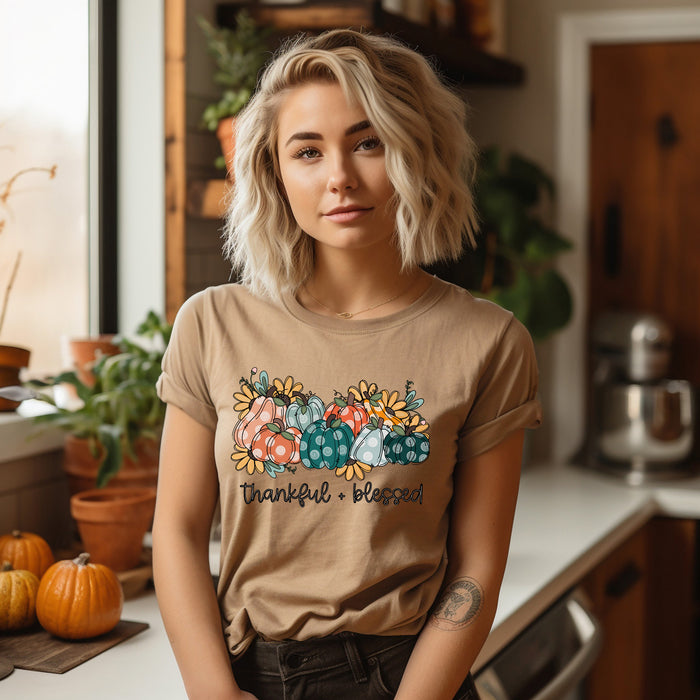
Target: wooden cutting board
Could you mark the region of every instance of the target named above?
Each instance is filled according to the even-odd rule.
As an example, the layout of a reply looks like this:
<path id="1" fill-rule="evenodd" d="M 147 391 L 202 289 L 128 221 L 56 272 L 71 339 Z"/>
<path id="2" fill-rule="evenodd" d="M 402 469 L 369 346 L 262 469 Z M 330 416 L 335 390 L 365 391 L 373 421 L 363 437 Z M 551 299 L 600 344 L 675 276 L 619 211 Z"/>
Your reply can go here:
<path id="1" fill-rule="evenodd" d="M 13 634 L 0 636 L 0 656 L 9 660 L 15 668 L 55 673 L 63 673 L 144 630 L 149 627 L 149 623 L 121 620 L 112 631 L 93 639 L 73 641 L 63 640 L 53 636 L 41 628 Z"/>

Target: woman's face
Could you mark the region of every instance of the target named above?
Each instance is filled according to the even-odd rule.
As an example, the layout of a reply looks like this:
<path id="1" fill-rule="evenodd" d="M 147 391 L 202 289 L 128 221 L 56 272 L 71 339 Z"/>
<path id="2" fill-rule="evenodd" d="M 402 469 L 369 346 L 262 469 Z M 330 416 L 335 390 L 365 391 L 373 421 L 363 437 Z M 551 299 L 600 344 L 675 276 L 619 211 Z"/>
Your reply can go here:
<path id="1" fill-rule="evenodd" d="M 349 104 L 340 86 L 332 83 L 309 83 L 292 89 L 285 97 L 278 112 L 278 153 L 282 183 L 294 216 L 300 227 L 320 246 L 350 250 L 379 246 L 389 249 L 395 225 L 394 211 L 389 204 L 394 191 L 386 173 L 384 148 L 361 106 Z"/>

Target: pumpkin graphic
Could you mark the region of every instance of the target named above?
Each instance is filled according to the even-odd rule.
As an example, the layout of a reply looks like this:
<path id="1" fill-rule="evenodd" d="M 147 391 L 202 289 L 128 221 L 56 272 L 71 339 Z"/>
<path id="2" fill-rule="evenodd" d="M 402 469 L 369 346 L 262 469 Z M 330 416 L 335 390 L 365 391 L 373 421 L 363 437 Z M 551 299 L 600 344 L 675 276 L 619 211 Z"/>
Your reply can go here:
<path id="1" fill-rule="evenodd" d="M 295 473 L 299 462 L 309 469 L 329 469 L 344 480 L 362 479 L 375 467 L 380 467 L 389 463 L 402 465 L 426 462 L 430 452 L 429 425 L 417 411 L 425 401 L 417 397 L 411 380 L 406 381 L 403 396 L 398 390 L 380 389 L 377 383 L 362 379 L 354 386 L 349 386 L 346 395 L 334 389 L 335 398 L 326 405 L 322 398 L 310 391 L 303 393 L 303 385 L 291 376 L 270 380 L 267 371 L 252 367 L 249 379 L 240 378 L 240 391 L 232 393 L 236 402 L 233 407 L 240 417 L 233 430 L 234 448 L 230 457 L 239 471 L 245 470 L 249 475 L 266 474 L 273 479 L 285 472 Z"/>
<path id="2" fill-rule="evenodd" d="M 369 423 L 370 418 L 368 413 L 362 404 L 356 402 L 354 394 L 350 393 L 347 400 L 339 396 L 326 408 L 324 418 L 331 416 L 337 417 L 344 423 L 350 426 L 354 435 L 358 435 L 362 428 Z"/>
<path id="3" fill-rule="evenodd" d="M 430 451 L 429 439 L 425 434 L 414 432 L 409 428 L 405 429 L 401 426 L 395 426 L 392 432 L 386 437 L 384 445 L 384 452 L 389 462 L 404 465 L 411 463 L 420 463 L 426 460 Z"/>
<path id="4" fill-rule="evenodd" d="M 293 427 L 286 427 L 281 419 L 275 417 L 273 421 L 261 427 L 256 434 L 251 444 L 251 453 L 256 460 L 273 463 L 280 466 L 300 462 L 299 450 L 301 437 L 301 431 Z"/>
<path id="5" fill-rule="evenodd" d="M 324 413 L 325 407 L 323 401 L 317 396 L 313 395 L 309 397 L 299 393 L 287 408 L 285 419 L 288 426 L 298 428 L 302 433 L 314 422 L 324 417 Z"/>
<path id="6" fill-rule="evenodd" d="M 358 461 L 374 467 L 386 465 L 388 460 L 384 452 L 384 445 L 386 438 L 390 433 L 390 427 L 385 424 L 383 418 L 378 419 L 373 415 L 370 421 L 360 432 L 353 444 L 350 453 L 350 457 Z"/>
<path id="7" fill-rule="evenodd" d="M 306 467 L 319 469 L 325 467 L 329 469 L 336 469 L 344 465 L 348 458 L 354 436 L 349 426 L 333 416 L 329 416 L 325 419 L 317 420 L 306 429 L 301 438 L 300 451 L 301 461 Z"/>
<path id="8" fill-rule="evenodd" d="M 290 399 L 286 396 L 259 396 L 251 402 L 249 412 L 237 424 L 233 433 L 234 441 L 241 447 L 250 447 L 255 436 L 262 427 L 278 419 L 283 419 Z"/>

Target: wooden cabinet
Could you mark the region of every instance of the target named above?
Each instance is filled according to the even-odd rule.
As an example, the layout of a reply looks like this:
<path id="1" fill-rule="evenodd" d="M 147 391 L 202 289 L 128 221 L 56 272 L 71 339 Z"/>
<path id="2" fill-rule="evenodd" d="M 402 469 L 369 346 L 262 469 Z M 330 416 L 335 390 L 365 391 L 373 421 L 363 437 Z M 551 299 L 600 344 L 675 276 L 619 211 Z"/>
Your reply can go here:
<path id="1" fill-rule="evenodd" d="M 642 530 L 611 554 L 583 580 L 583 588 L 591 599 L 593 611 L 602 624 L 604 637 L 603 649 L 588 679 L 587 698 L 591 700 L 616 699 L 642 700 L 644 681 L 643 677 L 646 637 L 645 612 L 648 580 L 648 564 L 646 531 Z"/>
<path id="2" fill-rule="evenodd" d="M 188 0 L 169 0 L 165 4 L 165 97 L 166 153 L 166 314 L 171 320 L 187 295 L 193 291 L 188 281 L 188 240 L 191 228 L 201 225 L 203 219 L 218 220 L 223 212 L 222 202 L 226 191 L 226 180 L 199 175 L 193 177 L 187 161 L 187 125 L 185 117 L 188 93 L 186 63 L 186 40 L 188 27 Z M 319 31 L 326 28 L 354 26 L 381 33 L 391 33 L 436 60 L 441 70 L 452 82 L 467 85 L 519 85 L 524 79 L 524 67 L 504 57 L 480 50 L 463 37 L 419 25 L 383 11 L 379 0 L 312 0 L 301 4 L 273 4 L 252 2 L 248 6 L 260 22 L 276 28 L 280 37 L 295 33 L 300 29 Z M 223 25 L 231 24 L 241 3 L 218 3 L 216 20 Z M 218 245 L 218 236 L 212 235 L 213 245 Z"/>
<path id="3" fill-rule="evenodd" d="M 602 623 L 604 639 L 602 652 L 587 679 L 587 700 L 690 700 L 692 683 L 691 672 L 693 651 L 692 630 L 693 566 L 695 531 L 695 521 L 656 518 L 615 550 L 582 581 L 582 586 L 591 600 L 594 613 Z"/>

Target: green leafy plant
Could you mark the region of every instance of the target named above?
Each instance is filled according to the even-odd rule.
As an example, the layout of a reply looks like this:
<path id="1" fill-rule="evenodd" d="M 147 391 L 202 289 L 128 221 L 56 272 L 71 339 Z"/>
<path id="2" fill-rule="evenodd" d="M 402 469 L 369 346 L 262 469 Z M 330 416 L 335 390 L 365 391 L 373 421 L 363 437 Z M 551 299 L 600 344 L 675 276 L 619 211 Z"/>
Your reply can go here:
<path id="1" fill-rule="evenodd" d="M 572 297 L 567 283 L 554 267 L 557 256 L 571 248 L 571 242 L 544 222 L 545 205 L 553 200 L 555 188 L 552 178 L 535 162 L 515 153 L 504 157 L 498 147 L 491 147 L 482 153 L 478 166 L 474 190 L 479 226 L 476 249 L 466 252 L 457 264 L 437 265 L 432 268 L 432 272 L 472 291 L 475 295 L 490 299 L 510 310 L 528 329 L 535 340 L 543 340 L 567 324 L 572 315 Z"/>
<path id="2" fill-rule="evenodd" d="M 572 315 L 572 300 L 568 285 L 553 266 L 556 256 L 572 248 L 571 243 L 559 233 L 544 223 L 540 214 L 543 197 L 553 198 L 555 193 L 554 181 L 542 168 L 532 161 L 514 153 L 503 159 L 498 148 L 490 148 L 483 153 L 478 171 L 475 191 L 477 209 L 481 218 L 480 264 L 481 278 L 477 288 L 478 292 L 512 311 L 527 328 L 535 339 L 541 340 L 565 326 Z"/>
<path id="3" fill-rule="evenodd" d="M 236 14 L 236 28 L 216 27 L 200 16 L 197 20 L 206 38 L 208 51 L 215 59 L 216 70 L 213 80 L 222 87 L 222 94 L 218 101 L 207 106 L 202 114 L 202 124 L 211 131 L 216 131 L 219 121 L 224 118 L 234 116 L 243 108 L 250 98 L 256 86 L 259 71 L 269 56 L 268 38 L 271 34 L 271 30 L 259 27 L 247 11 L 243 9 Z"/>
<path id="4" fill-rule="evenodd" d="M 172 327 L 151 310 L 138 328 L 134 340 L 123 337 L 114 339 L 120 349 L 120 354 L 98 358 L 91 370 L 96 382 L 90 387 L 81 381 L 75 371 L 68 371 L 47 379 L 28 382 L 27 386 L 37 391 L 34 396 L 55 406 L 56 411 L 35 417 L 36 422 L 54 425 L 78 437 L 88 439 L 94 458 L 101 458 L 97 476 L 97 487 L 103 487 L 121 468 L 123 454 L 135 457 L 134 443 L 141 438 L 159 440 L 164 420 L 165 406 L 156 393 L 156 381 L 160 375 L 162 357 L 170 339 Z M 76 408 L 57 407 L 54 398 L 43 390 L 60 384 L 68 384 L 74 386 L 81 405 Z"/>

